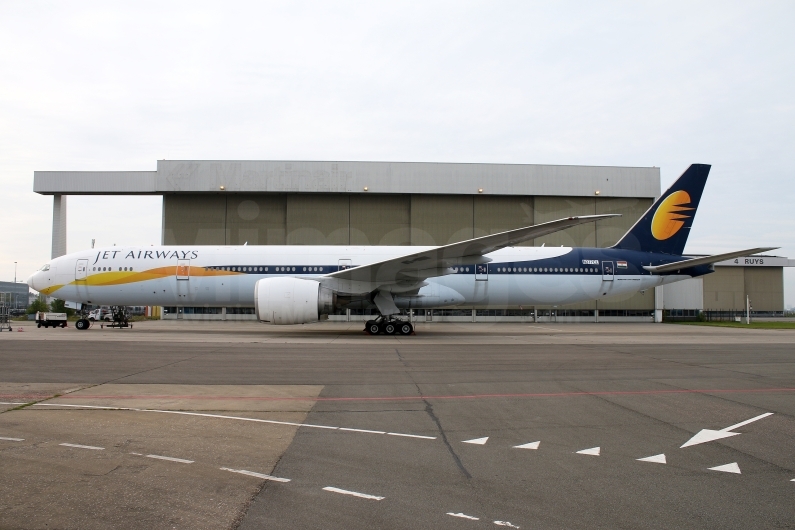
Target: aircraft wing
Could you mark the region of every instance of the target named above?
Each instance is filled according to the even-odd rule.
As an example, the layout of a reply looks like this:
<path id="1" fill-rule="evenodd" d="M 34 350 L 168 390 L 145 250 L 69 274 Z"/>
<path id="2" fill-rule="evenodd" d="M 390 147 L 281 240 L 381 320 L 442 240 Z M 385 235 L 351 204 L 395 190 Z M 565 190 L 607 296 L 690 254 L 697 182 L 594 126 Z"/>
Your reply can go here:
<path id="1" fill-rule="evenodd" d="M 729 259 L 753 255 L 761 252 L 765 252 L 777 249 L 778 247 L 767 247 L 763 248 L 756 248 L 709 256 L 689 259 L 667 264 L 655 266 L 643 266 L 644 269 L 653 273 L 660 273 L 676 271 L 696 266 L 704 265 L 708 265 Z"/>
<path id="2" fill-rule="evenodd" d="M 448 270 L 451 266 L 484 263 L 491 261 L 485 255 L 494 251 L 571 227 L 603 219 L 619 216 L 621 214 L 605 214 L 586 216 L 572 217 L 476 238 L 394 258 L 387 260 L 331 273 L 323 277 L 357 282 L 380 283 L 394 283 L 400 281 L 420 281 L 427 278 L 444 275 L 453 272 Z"/>

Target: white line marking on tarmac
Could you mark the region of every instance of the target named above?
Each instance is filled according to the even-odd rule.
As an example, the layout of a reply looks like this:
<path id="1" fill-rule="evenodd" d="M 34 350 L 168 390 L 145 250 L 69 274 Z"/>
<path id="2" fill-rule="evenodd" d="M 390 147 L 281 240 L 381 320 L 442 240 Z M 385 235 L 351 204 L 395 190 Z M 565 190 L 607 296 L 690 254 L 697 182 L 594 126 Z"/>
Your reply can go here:
<path id="1" fill-rule="evenodd" d="M 447 515 L 455 517 L 468 519 L 471 520 L 477 521 L 480 519 L 479 518 L 472 516 L 470 516 L 460 512 L 458 513 L 447 512 Z"/>
<path id="2" fill-rule="evenodd" d="M 478 445 L 485 445 L 490 437 L 481 437 L 483 438 L 479 438 L 463 441 L 461 442 L 464 443 Z"/>
<path id="3" fill-rule="evenodd" d="M 139 456 L 143 456 L 143 454 L 135 452 L 131 452 L 128 454 Z"/>
<path id="4" fill-rule="evenodd" d="M 494 524 L 500 526 L 504 526 L 512 528 L 519 529 L 520 527 L 509 522 L 505 521 L 494 520 Z"/>
<path id="5" fill-rule="evenodd" d="M 539 448 L 540 442 L 541 441 L 535 441 L 537 442 L 533 442 L 515 446 L 512 448 L 537 450 Z"/>
<path id="6" fill-rule="evenodd" d="M 741 474 L 741 470 L 736 462 L 727 464 L 710 468 L 707 469 L 711 470 L 725 472 L 737 474 Z"/>
<path id="7" fill-rule="evenodd" d="M 347 490 L 340 489 L 335 487 L 324 487 L 323 490 L 362 498 L 373 500 L 382 500 L 386 497 L 366 494 Z"/>
<path id="8" fill-rule="evenodd" d="M 22 402 L 0 402 L 0 405 L 24 405 L 28 403 Z"/>
<path id="9" fill-rule="evenodd" d="M 772 415 L 774 413 L 766 413 L 719 430 L 703 429 L 683 444 L 680 448 L 683 448 L 734 436 L 741 434 L 742 433 L 729 432 L 733 430 Z"/>
<path id="10" fill-rule="evenodd" d="M 584 449 L 576 452 L 576 454 L 581 454 L 585 455 L 598 456 L 600 455 L 600 447 L 593 447 L 595 448 Z"/>
<path id="11" fill-rule="evenodd" d="M 286 483 L 286 482 L 290 482 L 291 479 L 282 478 L 269 475 L 246 470 L 238 469 L 234 469 L 223 467 L 219 469 L 231 472 L 245 475 L 267 480 Z"/>
<path id="12" fill-rule="evenodd" d="M 343 428 L 332 426 L 309 424 L 252 418 L 222 415 L 192 412 L 151 409 L 143 409 L 123 407 L 94 406 L 90 405 L 78 405 L 54 403 L 37 403 L 32 406 L 71 407 L 110 410 L 124 410 L 138 412 L 151 412 L 173 414 L 235 420 L 281 425 L 300 427 L 315 428 L 331 430 L 343 430 L 355 432 L 375 433 L 414 438 L 435 440 L 436 437 L 393 432 L 373 431 L 361 429 Z"/>
<path id="13" fill-rule="evenodd" d="M 437 437 L 419 435 L 391 432 L 387 432 L 386 434 L 388 435 L 405 437 L 423 439 L 435 440 L 436 438 Z"/>
<path id="14" fill-rule="evenodd" d="M 386 434 L 386 432 L 384 431 L 367 430 L 363 429 L 347 428 L 340 427 L 339 430 L 343 431 L 358 432 L 362 433 L 381 434 Z"/>
<path id="15" fill-rule="evenodd" d="M 667 464 L 666 458 L 665 454 L 659 454 L 657 455 L 641 458 L 635 459 L 638 461 L 656 463 L 663 464 Z"/>
<path id="16" fill-rule="evenodd" d="M 20 438 L 4 437 L 0 437 L 0 440 L 11 441 L 24 441 L 24 439 Z"/>
<path id="17" fill-rule="evenodd" d="M 75 444 L 65 443 L 61 443 L 60 446 L 64 446 L 68 447 L 85 449 L 96 450 L 104 450 L 104 448 L 102 447 L 91 446 Z"/>
<path id="18" fill-rule="evenodd" d="M 65 404 L 55 403 L 34 403 L 30 406 L 50 406 L 65 407 L 88 408 L 94 409 L 115 410 L 141 410 L 139 409 L 126 408 L 118 407 L 101 406 L 81 405 Z"/>
<path id="19" fill-rule="evenodd" d="M 190 464 L 195 461 L 165 456 L 150 454 L 145 457 L 156 459 L 171 461 L 181 463 Z"/>

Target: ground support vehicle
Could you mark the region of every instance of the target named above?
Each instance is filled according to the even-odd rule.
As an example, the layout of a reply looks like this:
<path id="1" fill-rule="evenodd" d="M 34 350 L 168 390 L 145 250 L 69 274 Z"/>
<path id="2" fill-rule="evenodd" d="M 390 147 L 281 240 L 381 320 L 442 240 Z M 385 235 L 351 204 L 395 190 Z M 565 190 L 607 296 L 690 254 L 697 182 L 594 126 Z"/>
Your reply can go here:
<path id="1" fill-rule="evenodd" d="M 111 310 L 100 308 L 89 311 L 87 318 L 90 322 L 99 321 L 112 322 L 113 318 L 113 314 Z"/>
<path id="2" fill-rule="evenodd" d="M 67 313 L 57 313 L 37 312 L 35 321 L 38 327 L 58 327 L 65 328 L 67 325 Z"/>

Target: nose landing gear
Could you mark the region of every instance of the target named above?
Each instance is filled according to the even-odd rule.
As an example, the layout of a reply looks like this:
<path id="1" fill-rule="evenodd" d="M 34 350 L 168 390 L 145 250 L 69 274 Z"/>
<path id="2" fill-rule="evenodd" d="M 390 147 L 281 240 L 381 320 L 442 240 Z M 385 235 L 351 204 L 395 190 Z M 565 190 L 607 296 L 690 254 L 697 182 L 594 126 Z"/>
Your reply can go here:
<path id="1" fill-rule="evenodd" d="M 391 335 L 397 334 L 404 335 L 409 335 L 413 333 L 413 327 L 411 323 L 391 317 L 386 317 L 380 316 L 373 320 L 367 321 L 364 331 L 371 335 L 376 335 L 380 334 Z"/>

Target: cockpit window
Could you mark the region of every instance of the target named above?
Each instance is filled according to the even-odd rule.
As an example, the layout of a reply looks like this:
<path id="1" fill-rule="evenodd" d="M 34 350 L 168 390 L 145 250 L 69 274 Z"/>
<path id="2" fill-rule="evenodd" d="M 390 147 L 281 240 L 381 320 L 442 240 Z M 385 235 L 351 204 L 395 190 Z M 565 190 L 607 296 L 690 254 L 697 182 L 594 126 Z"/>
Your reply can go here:
<path id="1" fill-rule="evenodd" d="M 50 268 L 50 264 L 44 264 L 46 265 L 42 266 L 40 270 L 43 271 L 48 271 Z"/>

